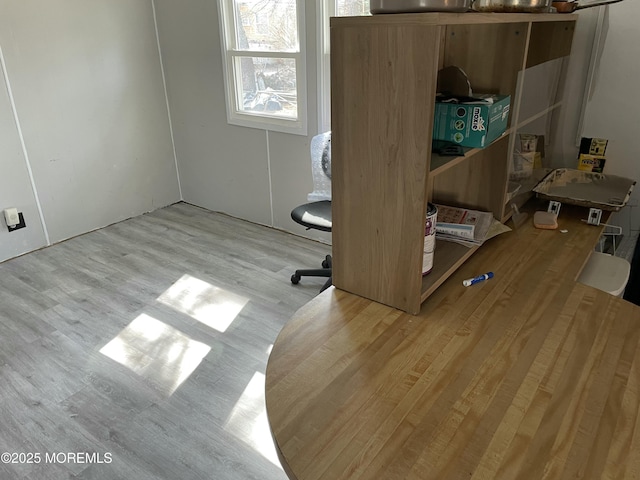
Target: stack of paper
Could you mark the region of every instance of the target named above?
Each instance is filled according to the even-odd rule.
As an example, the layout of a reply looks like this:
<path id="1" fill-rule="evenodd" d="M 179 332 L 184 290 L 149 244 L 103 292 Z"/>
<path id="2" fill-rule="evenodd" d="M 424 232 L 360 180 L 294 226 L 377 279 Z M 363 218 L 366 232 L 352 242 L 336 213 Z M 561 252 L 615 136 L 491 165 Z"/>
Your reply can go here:
<path id="1" fill-rule="evenodd" d="M 444 240 L 453 241 L 464 245 L 471 246 L 481 245 L 484 241 L 510 229 L 494 219 L 492 213 L 442 205 L 438 205 L 437 219 L 436 226 L 436 238 Z"/>

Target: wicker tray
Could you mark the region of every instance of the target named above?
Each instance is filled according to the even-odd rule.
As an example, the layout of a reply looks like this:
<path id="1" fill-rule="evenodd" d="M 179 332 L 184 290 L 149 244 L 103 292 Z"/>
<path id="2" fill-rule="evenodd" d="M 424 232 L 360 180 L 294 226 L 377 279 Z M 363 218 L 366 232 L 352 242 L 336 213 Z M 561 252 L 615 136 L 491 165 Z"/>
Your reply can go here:
<path id="1" fill-rule="evenodd" d="M 611 211 L 618 211 L 627 204 L 636 181 L 628 178 L 605 174 L 563 168 L 554 170 L 547 175 L 533 190 L 540 198 L 557 201 L 564 203 Z"/>

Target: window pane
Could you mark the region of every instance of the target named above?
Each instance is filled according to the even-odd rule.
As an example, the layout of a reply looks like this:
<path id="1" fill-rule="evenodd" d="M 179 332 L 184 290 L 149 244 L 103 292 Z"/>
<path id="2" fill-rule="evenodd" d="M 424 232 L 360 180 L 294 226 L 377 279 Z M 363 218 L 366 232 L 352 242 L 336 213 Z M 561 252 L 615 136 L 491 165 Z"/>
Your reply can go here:
<path id="1" fill-rule="evenodd" d="M 236 14 L 236 49 L 241 50 L 280 51 L 299 51 L 296 0 L 233 0 Z"/>
<path id="2" fill-rule="evenodd" d="M 370 5 L 369 0 L 336 0 L 336 16 L 347 16 L 370 15 Z"/>
<path id="3" fill-rule="evenodd" d="M 297 119 L 298 115 L 297 106 L 296 68 L 295 59 L 254 57 L 235 57 L 236 78 L 243 79 L 237 100 L 238 111 L 267 116 L 272 116 Z"/>

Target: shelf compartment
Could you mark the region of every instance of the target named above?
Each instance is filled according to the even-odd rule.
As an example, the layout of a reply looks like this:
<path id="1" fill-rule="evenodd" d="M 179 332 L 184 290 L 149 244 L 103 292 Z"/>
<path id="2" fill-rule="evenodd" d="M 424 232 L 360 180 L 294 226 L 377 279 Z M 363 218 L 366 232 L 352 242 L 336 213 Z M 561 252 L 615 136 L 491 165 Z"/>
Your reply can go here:
<path id="1" fill-rule="evenodd" d="M 480 149 L 478 148 L 464 148 L 464 150 L 464 155 L 455 157 L 451 156 L 442 156 L 436 153 L 432 153 L 430 165 L 430 175 L 437 175 L 467 160 Z"/>
<path id="2" fill-rule="evenodd" d="M 504 214 L 501 220 L 504 223 L 512 216 L 512 209 L 511 205 L 514 204 L 519 208 L 523 206 L 534 194 L 531 190 L 552 170 L 549 168 L 542 168 L 540 169 L 534 169 L 532 176 L 528 178 L 520 180 L 512 180 L 511 182 L 519 184 L 521 185 L 516 195 L 506 201 L 504 207 Z"/>
<path id="3" fill-rule="evenodd" d="M 562 101 L 554 104 L 532 116 L 527 118 L 519 123 L 517 129 L 519 130 L 526 126 L 547 115 L 551 113 L 562 106 Z"/>
<path id="4" fill-rule="evenodd" d="M 436 246 L 434 254 L 434 265 L 432 271 L 423 277 L 422 282 L 422 286 L 421 301 L 423 302 L 452 274 L 474 253 L 478 250 L 478 246 L 470 248 L 456 243 L 442 240 L 436 240 Z"/>
<path id="5" fill-rule="evenodd" d="M 515 113 L 520 123 L 525 120 L 537 117 L 548 113 L 559 103 L 563 96 L 563 83 L 568 65 L 567 57 L 562 57 L 538 64 L 521 71 L 518 75 L 518 83 L 521 94 Z"/>
<path id="6" fill-rule="evenodd" d="M 529 25 L 525 22 L 519 23 L 499 24 L 447 25 L 443 40 L 442 67 L 453 65 L 461 68 L 467 76 L 475 93 L 492 93 L 504 95 L 510 95 L 513 103 L 517 89 L 518 74 L 523 69 L 523 59 L 526 53 Z M 489 62 L 487 51 L 491 53 Z"/>
<path id="7" fill-rule="evenodd" d="M 510 158 L 518 127 L 534 128 L 551 110 L 556 118 L 562 92 L 545 96 L 545 102 L 537 102 L 539 88 L 533 94 L 534 108 L 530 108 L 523 84 L 536 81 L 535 72 L 519 73 L 532 66 L 541 71 L 547 69 L 545 62 L 568 55 L 577 15 L 527 14 L 424 14 L 383 15 L 331 19 L 332 128 L 334 227 L 333 233 L 334 285 L 338 288 L 414 314 L 419 313 L 422 303 L 478 249 L 437 240 L 433 271 L 421 276 L 425 215 L 428 201 L 492 212 L 496 219 L 510 216 L 506 205 Z M 510 95 L 512 105 L 507 133 L 484 149 L 468 149 L 462 157 L 440 157 L 431 153 L 434 106 L 438 70 L 451 64 L 465 71 L 475 91 Z"/>
<path id="8" fill-rule="evenodd" d="M 531 35 L 527 60 L 526 67 L 530 68 L 553 59 L 565 57 L 570 55 L 575 28 L 575 20 L 558 15 L 562 21 L 554 22 L 536 22 L 532 23 Z"/>
<path id="9" fill-rule="evenodd" d="M 437 176 L 430 172 L 429 178 L 431 195 L 430 201 L 441 204 L 492 212 L 495 218 L 501 218 L 503 214 L 503 207 L 506 194 L 507 183 L 509 135 L 504 135 L 484 149 L 475 149 L 472 157 L 464 157 L 466 162 L 457 162 L 452 166 L 441 170 Z"/>
<path id="10" fill-rule="evenodd" d="M 503 140 L 516 130 L 513 128 L 508 128 L 505 132 L 490 145 L 484 148 L 477 148 L 463 147 L 464 151 L 464 156 L 459 156 L 455 157 L 451 156 L 442 156 L 436 153 L 432 153 L 430 165 L 430 176 L 434 177 L 445 172 L 449 169 L 454 167 L 466 161 L 470 161 L 473 156 L 477 154 L 481 154 L 486 148 L 490 148 L 494 144 Z"/>

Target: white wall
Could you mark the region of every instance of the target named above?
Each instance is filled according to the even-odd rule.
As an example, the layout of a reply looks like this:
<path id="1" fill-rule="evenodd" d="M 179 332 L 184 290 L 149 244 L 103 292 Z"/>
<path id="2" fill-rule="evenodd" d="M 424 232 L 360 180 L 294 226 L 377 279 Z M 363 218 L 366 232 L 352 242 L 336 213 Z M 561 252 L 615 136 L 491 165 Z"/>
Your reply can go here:
<path id="1" fill-rule="evenodd" d="M 7 108 L 8 96 L 6 88 L 0 95 L 0 134 L 3 171 L 12 172 L 10 177 L 0 176 L 0 209 L 15 206 L 24 211 L 27 228 L 11 233 L 0 222 L 0 261 L 46 244 L 26 171 L 27 159 L 30 164 L 48 235 L 51 243 L 178 201 L 180 197 L 151 0 L 21 0 L 0 0 L 0 42 L 27 155 L 22 154 L 16 125 Z"/>
<path id="2" fill-rule="evenodd" d="M 183 195 L 186 201 L 217 211 L 223 212 L 259 223 L 299 233 L 310 237 L 327 241 L 331 236 L 315 231 L 306 231 L 291 220 L 290 213 L 294 207 L 306 201 L 308 193 L 313 190 L 309 149 L 310 139 L 317 132 L 316 2 L 311 0 L 306 1 L 307 89 L 309 93 L 308 136 L 277 133 L 227 124 L 224 97 L 224 86 L 217 2 L 206 0 L 154 0 L 171 113 Z"/>
<path id="3" fill-rule="evenodd" d="M 0 261 L 47 244 L 47 233 L 52 243 L 174 202 L 182 198 L 200 206 L 327 241 L 331 235 L 305 230 L 291 221 L 289 212 L 313 190 L 309 154 L 310 139 L 317 131 L 317 60 L 316 1 L 306 0 L 307 77 L 309 136 L 298 136 L 227 125 L 217 3 L 209 0 L 49 0 L 0 0 L 0 42 L 24 140 L 25 155 L 4 80 L 0 78 L 0 160 L 4 174 L 0 176 L 0 209 L 15 206 L 24 212 L 28 227 L 10 234 L 0 227 Z M 619 92 L 632 90 L 639 66 L 632 51 L 639 6 L 629 1 L 612 6 L 609 34 L 604 50 L 597 85 L 587 112 L 584 135 L 610 138 L 608 171 L 638 178 L 638 162 L 634 163 L 634 135 L 638 127 L 633 108 L 621 109 Z M 571 164 L 577 152 L 575 140 L 598 9 L 581 10 L 569 71 L 567 98 L 561 121 L 562 152 L 556 163 Z M 155 9 L 182 190 L 179 189 L 154 22 Z M 42 206 L 43 220 L 38 217 L 36 192 Z M 29 179 L 28 165 L 32 168 L 35 192 Z"/>
<path id="4" fill-rule="evenodd" d="M 592 53 L 594 35 L 598 17 L 598 8 L 579 10 L 579 18 L 576 26 L 570 59 L 566 67 L 566 77 L 563 94 L 563 107 L 560 112 L 559 117 L 553 124 L 554 131 L 553 138 L 554 144 L 552 161 L 550 166 L 554 168 L 567 167 L 575 168 L 579 149 L 576 140 L 580 126 L 580 119 L 583 108 L 585 87 Z"/>
<path id="5" fill-rule="evenodd" d="M 29 175 L 8 92 L 4 74 L 0 71 L 0 165 L 3 169 L 0 173 L 0 210 L 5 208 L 14 207 L 18 208 L 28 222 L 29 228 L 20 229 L 10 234 L 5 226 L 4 220 L 0 218 L 0 261 L 41 247 L 46 245 L 46 241 Z"/>
<path id="6" fill-rule="evenodd" d="M 594 78 L 595 83 L 589 96 L 584 125 L 583 136 L 605 138 L 609 139 L 605 172 L 640 180 L 639 140 L 640 136 L 640 100 L 637 95 L 640 72 L 640 60 L 638 56 L 638 45 L 640 41 L 640 31 L 637 26 L 640 15 L 640 2 L 628 0 L 608 7 L 608 20 L 605 16 L 605 28 L 606 36 L 601 47 L 601 55 L 599 65 Z M 618 224 L 626 230 L 640 231 L 640 218 L 638 204 L 640 197 L 640 187 L 635 187 L 630 204 L 612 219 L 612 223 Z"/>

